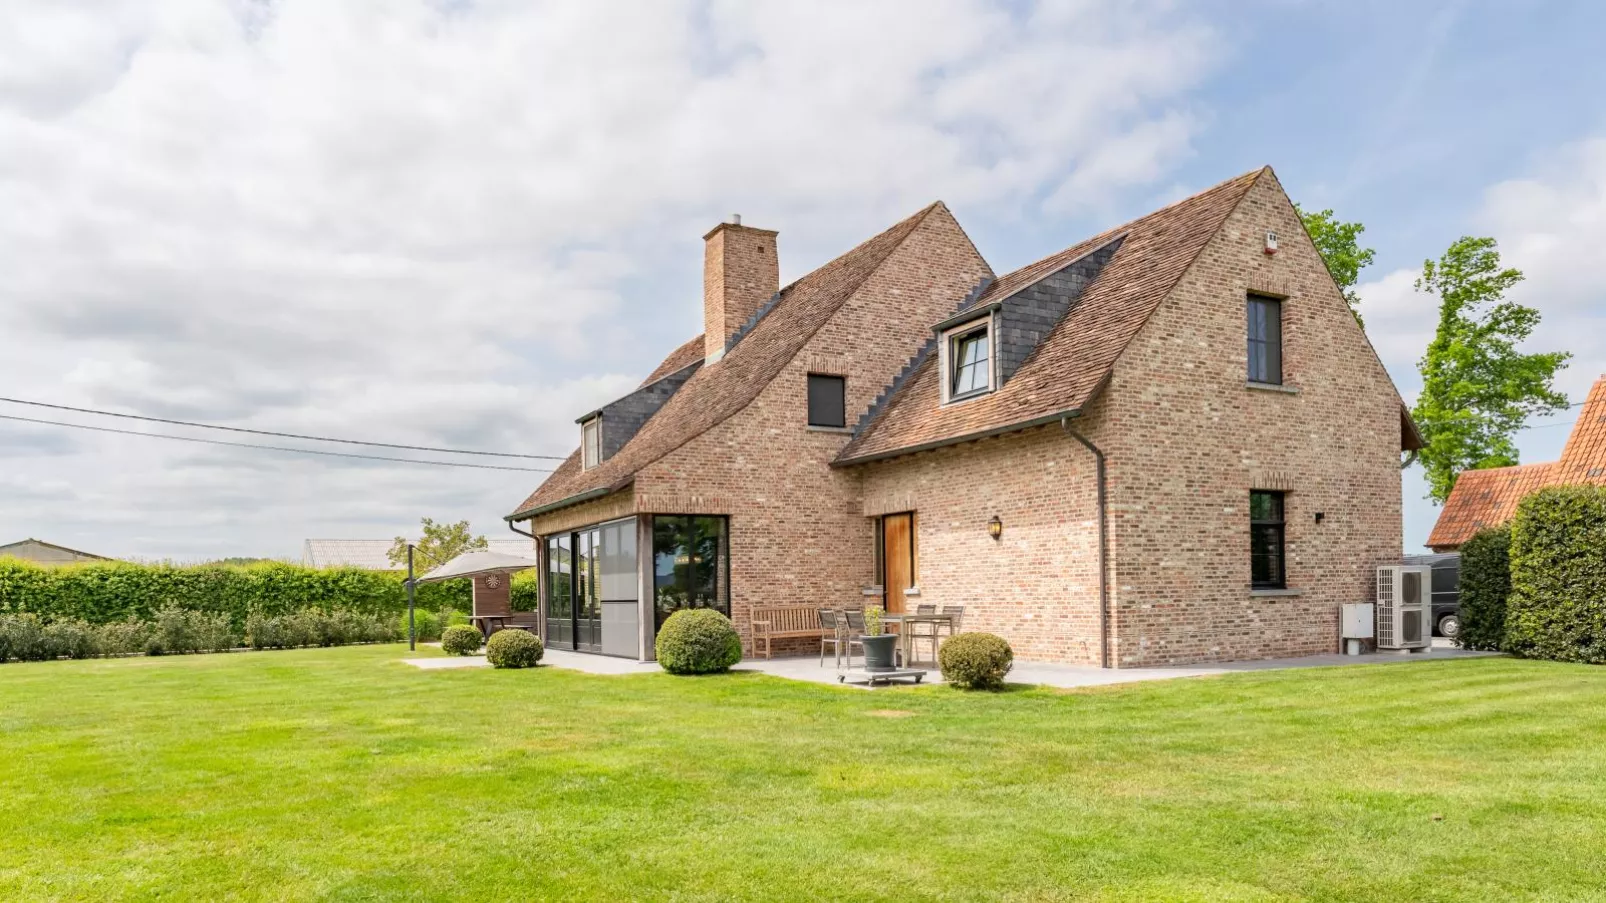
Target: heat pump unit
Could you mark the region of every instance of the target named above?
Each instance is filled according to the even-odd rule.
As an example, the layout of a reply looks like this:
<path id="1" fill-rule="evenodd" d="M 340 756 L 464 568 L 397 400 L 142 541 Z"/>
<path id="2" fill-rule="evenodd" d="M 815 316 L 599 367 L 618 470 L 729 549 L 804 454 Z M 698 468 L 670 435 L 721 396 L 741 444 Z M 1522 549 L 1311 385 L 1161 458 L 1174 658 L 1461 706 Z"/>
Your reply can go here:
<path id="1" fill-rule="evenodd" d="M 1422 565 L 1380 566 L 1377 571 L 1376 628 L 1376 641 L 1379 649 L 1422 651 L 1430 648 L 1432 614 L 1429 588 L 1431 584 L 1431 567 Z"/>

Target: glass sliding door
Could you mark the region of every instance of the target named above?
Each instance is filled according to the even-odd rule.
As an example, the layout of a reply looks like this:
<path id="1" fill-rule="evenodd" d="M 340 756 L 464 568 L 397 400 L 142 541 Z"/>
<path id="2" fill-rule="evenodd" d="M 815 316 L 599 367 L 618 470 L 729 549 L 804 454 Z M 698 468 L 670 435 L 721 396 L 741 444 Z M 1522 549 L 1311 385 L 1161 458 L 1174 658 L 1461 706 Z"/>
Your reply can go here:
<path id="1" fill-rule="evenodd" d="M 713 608 L 730 617 L 728 566 L 727 518 L 715 516 L 656 516 L 653 520 L 654 594 L 655 633 L 671 613 L 684 608 Z"/>
<path id="2" fill-rule="evenodd" d="M 553 648 L 635 657 L 638 653 L 636 519 L 630 518 L 552 536 L 547 541 L 547 602 L 546 617 L 548 645 Z"/>
<path id="3" fill-rule="evenodd" d="M 601 652 L 600 556 L 601 552 L 600 531 L 596 528 L 589 528 L 576 533 L 575 576 L 575 648 L 581 651 Z"/>
<path id="4" fill-rule="evenodd" d="M 546 619 L 548 644 L 555 648 L 574 649 L 573 608 L 573 562 L 571 556 L 571 535 L 564 534 L 549 538 L 547 542 L 547 602 Z"/>

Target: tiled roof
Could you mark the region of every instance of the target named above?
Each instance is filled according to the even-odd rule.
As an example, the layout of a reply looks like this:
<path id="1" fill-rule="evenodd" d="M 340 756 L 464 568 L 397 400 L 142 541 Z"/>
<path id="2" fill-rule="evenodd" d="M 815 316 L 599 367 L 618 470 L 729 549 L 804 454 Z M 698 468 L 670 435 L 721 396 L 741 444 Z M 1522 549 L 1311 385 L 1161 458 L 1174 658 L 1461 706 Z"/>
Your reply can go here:
<path id="1" fill-rule="evenodd" d="M 1606 376 L 1601 376 L 1594 384 L 1581 410 L 1559 462 L 1557 481 L 1573 483 L 1606 483 Z"/>
<path id="2" fill-rule="evenodd" d="M 313 568 L 352 567 L 370 570 L 401 570 L 388 560 L 387 553 L 394 544 L 394 539 L 306 539 L 304 543 L 302 564 Z M 535 555 L 531 541 L 518 539 L 489 539 L 488 551 L 529 558 Z M 423 562 L 415 562 L 417 569 L 421 571 L 425 569 Z"/>
<path id="3" fill-rule="evenodd" d="M 1606 485 L 1606 376 L 1602 376 L 1593 386 L 1583 406 L 1559 461 L 1490 469 L 1466 471 L 1460 474 L 1427 542 L 1431 549 L 1457 548 L 1481 528 L 1503 524 L 1513 516 L 1521 499 L 1544 486 L 1581 483 Z"/>
<path id="4" fill-rule="evenodd" d="M 1456 548 L 1481 529 L 1506 522 L 1511 518 L 1523 497 L 1553 482 L 1554 461 L 1524 465 L 1467 471 L 1460 474 L 1427 542 L 1430 549 Z"/>
<path id="5" fill-rule="evenodd" d="M 1009 380 L 991 394 L 954 405 L 940 406 L 936 356 L 932 354 L 838 457 L 837 464 L 863 462 L 999 432 L 1082 409 L 1101 387 L 1117 357 L 1245 195 L 1262 171 L 1257 169 L 996 279 L 970 307 L 980 307 L 1009 297 L 1055 273 L 1122 235 L 1124 242 L 1064 318 Z"/>
<path id="6" fill-rule="evenodd" d="M 624 487 L 640 470 L 743 409 L 770 383 L 813 335 L 941 202 L 934 203 L 782 289 L 780 301 L 716 365 L 703 367 L 615 454 L 589 471 L 580 468 L 577 450 L 511 515 L 510 519 L 581 496 Z M 674 354 L 690 353 L 686 344 Z"/>
<path id="7" fill-rule="evenodd" d="M 642 386 L 647 386 L 704 358 L 705 354 L 704 335 L 700 334 L 677 348 L 643 381 Z"/>

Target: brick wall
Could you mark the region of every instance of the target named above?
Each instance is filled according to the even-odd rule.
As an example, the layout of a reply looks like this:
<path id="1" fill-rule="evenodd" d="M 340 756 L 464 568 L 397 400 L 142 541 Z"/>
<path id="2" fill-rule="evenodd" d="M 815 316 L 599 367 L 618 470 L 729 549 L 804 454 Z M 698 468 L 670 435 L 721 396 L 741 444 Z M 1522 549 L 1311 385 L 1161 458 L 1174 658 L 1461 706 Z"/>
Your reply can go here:
<path id="1" fill-rule="evenodd" d="M 636 474 L 636 509 L 729 515 L 733 619 L 746 640 L 752 605 L 802 603 L 834 606 L 862 599 L 862 588 L 874 581 L 873 523 L 863 515 L 860 473 L 828 467 L 849 438 L 848 432 L 807 428 L 807 374 L 828 373 L 846 377 L 847 422 L 853 423 L 930 335 L 930 330 L 989 270 L 945 207 L 936 209 L 822 327 L 777 378 L 744 410 Z"/>
<path id="2" fill-rule="evenodd" d="M 914 602 L 966 606 L 963 630 L 992 632 L 1007 638 L 1020 658 L 1099 664 L 1096 492 L 1093 456 L 1055 425 L 863 466 L 866 515 L 916 510 L 920 595 Z M 992 540 L 986 526 L 995 514 L 1004 523 L 1000 539 Z"/>
<path id="3" fill-rule="evenodd" d="M 1388 376 L 1357 325 L 1273 176 L 1267 171 L 1118 361 L 1089 434 L 1109 455 L 1116 660 L 1122 666 L 1289 656 L 1336 651 L 1338 605 L 1371 600 L 1373 567 L 1401 555 L 1400 402 Z M 1298 596 L 1257 596 L 1250 594 L 1248 497 L 1251 488 L 1287 489 L 1287 582 Z M 1284 296 L 1284 378 L 1294 393 L 1247 389 L 1246 295 L 1251 289 Z M 1281 248 L 1274 257 L 1263 253 L 1265 231 L 1277 231 Z"/>

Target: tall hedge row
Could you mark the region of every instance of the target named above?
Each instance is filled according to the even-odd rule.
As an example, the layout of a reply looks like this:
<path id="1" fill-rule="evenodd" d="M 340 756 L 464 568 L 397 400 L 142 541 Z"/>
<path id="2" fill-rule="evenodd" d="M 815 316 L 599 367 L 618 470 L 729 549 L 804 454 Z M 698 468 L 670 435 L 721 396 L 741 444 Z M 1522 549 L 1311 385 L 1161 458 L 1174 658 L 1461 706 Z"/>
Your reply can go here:
<path id="1" fill-rule="evenodd" d="M 1511 593 L 1507 602 L 1505 651 L 1521 656 L 1571 662 L 1606 663 L 1606 486 L 1559 486 L 1538 491 L 1521 501 L 1511 529 Z"/>
<path id="2" fill-rule="evenodd" d="M 337 609 L 376 615 L 395 614 L 407 610 L 404 574 L 347 568 L 317 569 L 274 562 L 240 566 L 218 565 L 181 566 L 102 562 L 47 568 L 13 558 L 0 558 L 0 612 L 32 612 L 47 620 L 78 618 L 97 624 L 136 618 L 144 620 L 171 604 L 188 610 L 226 614 L 235 630 L 243 630 L 248 614 L 282 615 L 308 608 Z M 418 609 L 470 611 L 472 588 L 466 579 L 418 586 Z M 514 607 L 520 610 L 535 610 L 536 580 L 534 570 L 518 574 L 513 583 Z"/>
<path id="3" fill-rule="evenodd" d="M 1511 587 L 1510 552 L 1511 528 L 1509 524 L 1479 531 L 1460 548 L 1460 597 L 1458 616 L 1461 625 L 1455 641 L 1463 648 L 1478 650 L 1499 651 L 1504 648 L 1507 602 Z"/>

